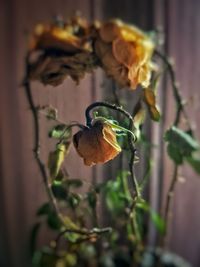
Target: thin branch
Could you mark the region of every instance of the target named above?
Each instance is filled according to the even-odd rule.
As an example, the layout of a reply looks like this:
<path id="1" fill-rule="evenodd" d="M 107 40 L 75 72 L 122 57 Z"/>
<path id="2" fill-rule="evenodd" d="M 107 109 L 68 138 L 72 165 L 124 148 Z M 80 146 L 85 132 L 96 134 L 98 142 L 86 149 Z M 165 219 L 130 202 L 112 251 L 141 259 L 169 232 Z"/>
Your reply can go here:
<path id="1" fill-rule="evenodd" d="M 166 66 L 170 76 L 171 84 L 175 101 L 176 105 L 176 111 L 175 115 L 174 124 L 176 127 L 180 123 L 181 115 L 183 115 L 188 125 L 190 130 L 192 131 L 192 127 L 190 125 L 188 117 L 185 108 L 184 102 L 180 93 L 178 84 L 176 80 L 176 77 L 173 64 L 167 57 L 160 52 L 156 50 L 155 53 L 158 57 L 160 57 Z M 164 210 L 164 217 L 166 225 L 166 231 L 162 241 L 164 246 L 165 244 L 166 246 L 166 241 L 167 233 L 170 217 L 171 210 L 171 206 L 175 190 L 176 185 L 178 181 L 178 165 L 174 163 L 174 169 L 172 178 L 170 183 L 169 190 L 168 189 L 166 204 Z"/>
<path id="2" fill-rule="evenodd" d="M 23 84 L 25 88 L 26 97 L 33 115 L 34 131 L 34 147 L 33 152 L 37 163 L 41 174 L 42 176 L 44 185 L 50 202 L 63 226 L 67 226 L 66 225 L 64 217 L 60 211 L 55 198 L 52 191 L 51 186 L 51 185 L 48 180 L 48 176 L 46 170 L 45 165 L 41 159 L 40 156 L 40 128 L 39 121 L 38 110 L 34 102 L 32 94 L 31 89 L 29 78 L 29 72 L 30 68 L 29 61 L 29 55 L 27 55 L 25 63 L 26 63 L 26 72 L 24 82 Z M 90 235 L 95 234 L 99 235 L 108 232 L 112 231 L 112 229 L 110 228 L 104 228 L 102 229 L 96 228 L 90 230 L 86 229 L 66 229 L 63 231 L 67 232 L 76 233 L 84 235 Z M 83 127 L 83 125 L 78 125 L 76 124 L 71 126 L 76 126 Z"/>
<path id="3" fill-rule="evenodd" d="M 159 57 L 160 57 L 166 66 L 169 73 L 172 87 L 174 97 L 176 104 L 176 114 L 173 125 L 174 124 L 176 126 L 179 124 L 181 116 L 181 112 L 183 114 L 189 126 L 189 120 L 187 114 L 185 110 L 185 106 L 184 101 L 180 93 L 179 88 L 178 82 L 177 82 L 173 64 L 166 56 L 157 50 L 156 49 L 155 54 Z"/>
<path id="4" fill-rule="evenodd" d="M 172 180 L 170 184 L 169 190 L 167 194 L 167 198 L 165 211 L 164 218 L 167 224 L 168 220 L 170 213 L 170 207 L 172 199 L 173 199 L 175 187 L 176 185 L 177 180 L 178 182 L 178 165 L 175 164 L 173 174 Z"/>
<path id="5" fill-rule="evenodd" d="M 47 175 L 45 166 L 40 157 L 40 145 L 39 136 L 40 130 L 38 112 L 37 108 L 34 103 L 33 97 L 31 91 L 30 83 L 29 78 L 29 73 L 30 67 L 28 59 L 29 59 L 29 55 L 27 55 L 26 60 L 26 73 L 25 77 L 24 82 L 25 91 L 27 100 L 30 106 L 31 111 L 32 111 L 34 127 L 34 147 L 33 152 L 40 171 L 41 173 L 47 194 L 52 205 L 61 222 L 65 225 L 65 222 L 63 217 L 58 208 L 56 200 L 51 189 L 51 186 L 48 180 L 48 175 Z"/>
<path id="6" fill-rule="evenodd" d="M 112 82 L 112 91 L 114 98 L 114 100 L 117 105 L 117 106 L 121 106 L 121 105 L 117 92 L 117 90 L 115 82 Z"/>
<path id="7" fill-rule="evenodd" d="M 169 188 L 167 195 L 166 205 L 165 207 L 164 214 L 164 218 L 165 222 L 166 232 L 163 238 L 163 245 L 166 246 L 167 240 L 167 232 L 171 215 L 171 209 L 172 201 L 174 196 L 175 190 L 176 185 L 178 181 L 178 165 L 174 164 L 174 169 L 173 174 Z"/>
<path id="8" fill-rule="evenodd" d="M 77 240 L 82 242 L 90 240 L 92 238 L 97 238 L 101 235 L 103 234 L 110 233 L 112 232 L 112 228 L 108 227 L 105 228 L 100 229 L 98 228 L 94 228 L 90 230 L 86 229 L 78 229 L 74 230 L 70 229 L 66 229 L 59 233 L 59 234 L 55 240 L 55 249 L 57 249 L 60 239 L 67 233 L 75 233 L 80 235 L 87 236 L 81 239 L 79 239 Z"/>

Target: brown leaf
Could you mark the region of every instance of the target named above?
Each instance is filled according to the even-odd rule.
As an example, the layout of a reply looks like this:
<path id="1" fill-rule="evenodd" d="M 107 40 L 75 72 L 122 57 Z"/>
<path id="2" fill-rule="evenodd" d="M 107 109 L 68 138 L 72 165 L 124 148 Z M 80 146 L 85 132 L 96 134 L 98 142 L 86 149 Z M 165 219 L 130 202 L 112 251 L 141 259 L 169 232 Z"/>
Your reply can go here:
<path id="1" fill-rule="evenodd" d="M 155 94 L 153 90 L 148 88 L 144 88 L 146 89 L 143 89 L 144 95 L 144 101 L 146 104 L 148 108 L 151 118 L 156 121 L 159 121 L 160 117 L 160 113 L 157 107 L 156 106 L 156 98 Z"/>

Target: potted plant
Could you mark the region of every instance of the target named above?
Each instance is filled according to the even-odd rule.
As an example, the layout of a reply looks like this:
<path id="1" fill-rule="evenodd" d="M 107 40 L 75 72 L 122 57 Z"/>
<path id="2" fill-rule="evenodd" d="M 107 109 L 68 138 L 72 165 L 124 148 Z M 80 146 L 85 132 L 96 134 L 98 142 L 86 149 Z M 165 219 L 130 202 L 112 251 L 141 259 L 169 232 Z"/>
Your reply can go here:
<path id="1" fill-rule="evenodd" d="M 185 109 L 183 100 L 176 82 L 176 78 L 173 66 L 169 59 L 156 48 L 157 38 L 155 34 L 145 33 L 139 28 L 116 19 L 104 22 L 96 21 L 91 23 L 80 17 L 76 16 L 66 21 L 59 19 L 51 23 L 37 25 L 33 34 L 31 34 L 29 48 L 26 59 L 26 72 L 24 82 L 25 92 L 33 115 L 34 131 L 34 155 L 41 173 L 49 200 L 40 207 L 37 212 L 38 221 L 33 228 L 31 238 L 31 249 L 33 266 L 41 267 L 90 266 L 112 267 L 117 266 L 138 266 L 142 267 L 165 266 L 191 266 L 181 258 L 165 250 L 170 208 L 178 175 L 178 167 L 187 162 L 196 172 L 200 172 L 199 164 L 200 159 L 196 157 L 199 147 Z M 168 155 L 174 163 L 174 171 L 166 202 L 166 206 L 161 214 L 153 210 L 144 193 L 151 173 L 151 159 L 147 160 L 145 176 L 136 175 L 135 166 L 141 162 L 137 152 L 141 149 L 148 151 L 153 145 L 144 134 L 142 127 L 145 121 L 151 119 L 159 123 L 161 115 L 156 102 L 156 96 L 160 78 L 163 71 L 158 62 L 164 63 L 164 68 L 169 75 L 176 107 L 175 119 L 165 133 L 163 137 L 166 143 Z M 92 103 L 85 110 L 85 123 L 77 122 L 61 122 L 58 117 L 60 111 L 51 106 L 39 107 L 33 98 L 31 88 L 31 80 L 37 80 L 46 85 L 56 86 L 60 84 L 68 77 L 79 83 L 86 73 L 93 72 L 97 68 L 102 68 L 107 76 L 111 78 L 116 84 L 112 92 L 112 101 L 100 101 Z M 89 184 L 86 191 L 81 189 L 84 185 L 85 181 L 73 178 L 63 167 L 63 163 L 72 145 L 83 160 L 83 164 L 90 166 L 97 164 L 104 164 L 120 156 L 124 163 L 118 169 L 117 177 L 109 177 L 96 184 Z M 47 119 L 56 123 L 48 133 L 48 137 L 54 141 L 54 150 L 49 152 L 48 164 L 44 163 L 40 156 L 40 114 L 45 115 Z M 35 246 L 37 234 L 44 219 L 56 234 L 55 239 L 45 247 L 39 250 Z M 133 98 L 137 96 L 137 100 L 133 107 L 127 107 L 126 103 L 122 103 L 118 95 L 118 90 L 131 90 Z M 153 224 L 159 235 L 158 241 L 155 247 L 148 247 L 148 222 Z M 181 129 L 179 125 L 182 117 L 187 121 L 187 129 Z M 107 216 L 107 225 L 102 224 L 101 216 Z"/>

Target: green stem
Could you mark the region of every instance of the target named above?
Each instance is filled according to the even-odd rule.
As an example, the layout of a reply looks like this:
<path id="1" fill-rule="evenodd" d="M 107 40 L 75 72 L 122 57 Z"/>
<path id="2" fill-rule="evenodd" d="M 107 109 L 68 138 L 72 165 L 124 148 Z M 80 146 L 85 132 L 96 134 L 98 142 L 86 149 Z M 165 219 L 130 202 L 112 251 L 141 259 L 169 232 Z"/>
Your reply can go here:
<path id="1" fill-rule="evenodd" d="M 167 195 L 166 205 L 165 206 L 164 217 L 166 228 L 166 232 L 163 241 L 163 245 L 166 246 L 167 240 L 167 232 L 171 215 L 171 208 L 173 197 L 174 199 L 175 188 L 178 181 L 178 165 L 175 164 L 174 167 L 173 175 L 170 184 L 169 189 Z"/>

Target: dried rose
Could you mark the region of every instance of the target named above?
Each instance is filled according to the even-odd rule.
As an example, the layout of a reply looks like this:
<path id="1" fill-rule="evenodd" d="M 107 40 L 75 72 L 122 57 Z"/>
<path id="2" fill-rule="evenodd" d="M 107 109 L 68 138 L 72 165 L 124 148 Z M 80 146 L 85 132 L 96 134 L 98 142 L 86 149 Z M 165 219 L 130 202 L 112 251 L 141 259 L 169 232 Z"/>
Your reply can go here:
<path id="1" fill-rule="evenodd" d="M 79 155 L 83 158 L 84 162 L 85 165 L 90 166 L 94 164 L 100 163 L 104 163 L 116 157 L 121 151 L 121 149 L 117 142 L 115 132 L 113 131 L 111 126 L 107 124 L 100 121 L 96 121 L 91 128 L 86 128 L 76 133 L 73 138 L 73 142 L 76 150 Z"/>
<path id="2" fill-rule="evenodd" d="M 67 76 L 69 76 L 78 83 L 84 77 L 85 73 L 90 72 L 97 66 L 97 62 L 98 60 L 92 49 L 92 40 L 94 37 L 96 30 L 99 26 L 98 23 L 90 24 L 85 20 L 79 17 L 71 18 L 68 22 L 59 24 L 40 24 L 36 26 L 34 34 L 31 37 L 29 48 L 31 52 L 29 74 L 29 78 L 33 80 L 38 80 L 45 84 L 56 86 L 62 83 Z M 37 55 L 40 50 L 42 54 Z M 31 60 L 32 57 L 35 60 Z"/>
<path id="3" fill-rule="evenodd" d="M 88 43 L 88 37 L 90 29 L 90 26 L 87 21 L 79 17 L 75 17 L 70 20 L 62 25 L 52 24 L 38 24 L 35 28 L 34 32 L 30 39 L 29 47 L 31 51 L 36 50 L 43 49 L 41 50 L 55 49 L 64 51 L 68 53 L 74 53 L 82 51 L 91 51 L 91 46 L 89 41 Z"/>
<path id="4" fill-rule="evenodd" d="M 112 77 L 121 87 L 127 86 L 133 89 L 135 89 L 139 84 L 146 88 L 149 84 L 153 63 L 152 65 L 151 59 L 154 48 L 154 44 L 150 38 L 137 28 L 133 26 L 124 23 L 119 20 L 112 20 L 108 22 L 103 24 L 98 31 L 99 35 L 95 43 L 95 51 L 99 58 L 101 62 L 102 66 L 105 70 L 108 76 Z"/>

